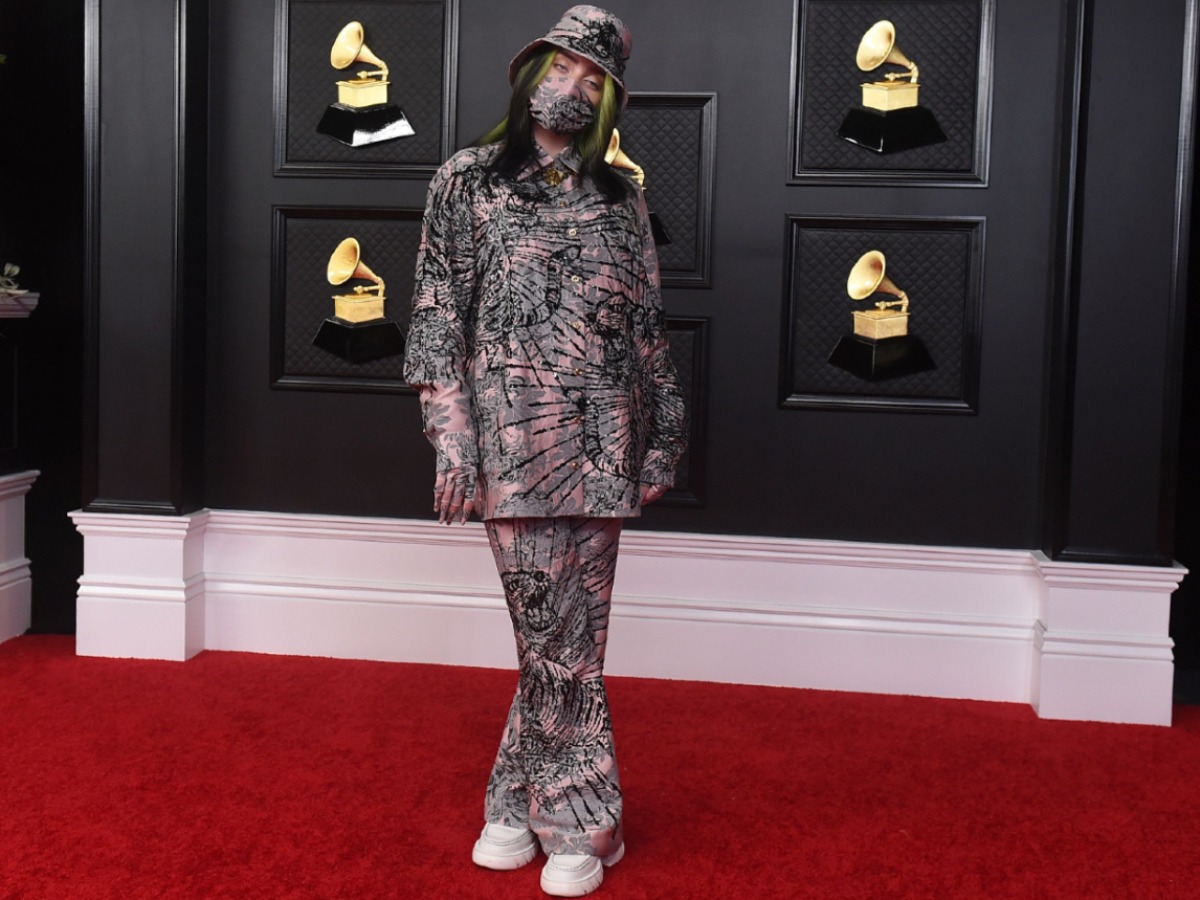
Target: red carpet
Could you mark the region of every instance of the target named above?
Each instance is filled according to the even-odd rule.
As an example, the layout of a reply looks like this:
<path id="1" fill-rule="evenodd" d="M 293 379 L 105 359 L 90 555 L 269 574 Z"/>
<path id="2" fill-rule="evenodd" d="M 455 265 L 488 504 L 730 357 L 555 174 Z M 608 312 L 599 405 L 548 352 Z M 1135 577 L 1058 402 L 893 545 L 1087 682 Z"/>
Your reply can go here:
<path id="1" fill-rule="evenodd" d="M 516 677 L 513 672 L 207 652 L 184 664 L 76 658 L 71 637 L 25 636 L 0 645 L 0 898 L 537 898 L 539 862 L 511 874 L 478 870 L 469 863 L 469 849 L 481 824 L 482 791 Z M 610 693 L 626 798 L 627 857 L 607 877 L 596 898 L 1200 897 L 1200 707 L 1178 707 L 1173 729 L 1039 721 L 1027 706 L 613 678 Z"/>

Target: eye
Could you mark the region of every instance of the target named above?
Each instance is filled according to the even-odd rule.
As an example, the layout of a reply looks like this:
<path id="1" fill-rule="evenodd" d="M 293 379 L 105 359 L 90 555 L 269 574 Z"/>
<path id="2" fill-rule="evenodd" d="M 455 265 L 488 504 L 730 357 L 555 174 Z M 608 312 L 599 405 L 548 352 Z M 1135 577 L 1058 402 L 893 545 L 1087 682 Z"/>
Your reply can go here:
<path id="1" fill-rule="evenodd" d="M 596 91 L 600 91 L 601 87 L 599 83 L 594 79 L 588 79 L 585 83 L 590 90 Z"/>

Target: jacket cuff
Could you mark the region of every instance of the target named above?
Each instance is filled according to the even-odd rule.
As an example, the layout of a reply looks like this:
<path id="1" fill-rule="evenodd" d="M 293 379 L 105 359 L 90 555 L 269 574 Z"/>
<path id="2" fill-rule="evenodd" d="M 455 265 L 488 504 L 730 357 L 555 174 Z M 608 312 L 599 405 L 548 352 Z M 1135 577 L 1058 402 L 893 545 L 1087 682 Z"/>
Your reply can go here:
<path id="1" fill-rule="evenodd" d="M 476 440 L 474 434 L 470 432 L 442 433 L 432 441 L 436 455 L 436 471 L 441 472 L 459 468 L 478 469 Z"/>
<path id="2" fill-rule="evenodd" d="M 457 382 L 430 385 L 422 385 L 419 389 L 426 435 L 436 454 L 436 470 L 440 472 L 462 467 L 478 468 L 478 449 L 475 432 L 469 410 L 469 396 Z"/>
<path id="3" fill-rule="evenodd" d="M 639 481 L 644 484 L 663 485 L 674 486 L 675 478 L 675 472 L 678 460 L 667 455 L 664 451 L 651 449 L 647 451 L 642 466 Z"/>

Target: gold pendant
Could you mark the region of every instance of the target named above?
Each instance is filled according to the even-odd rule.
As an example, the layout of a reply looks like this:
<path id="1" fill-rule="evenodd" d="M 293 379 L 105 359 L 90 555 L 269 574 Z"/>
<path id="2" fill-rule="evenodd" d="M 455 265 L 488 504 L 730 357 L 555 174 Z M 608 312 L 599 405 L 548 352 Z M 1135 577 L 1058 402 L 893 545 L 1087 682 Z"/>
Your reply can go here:
<path id="1" fill-rule="evenodd" d="M 543 170 L 542 175 L 543 180 L 550 185 L 556 187 L 560 185 L 566 176 L 563 172 L 552 166 Z"/>

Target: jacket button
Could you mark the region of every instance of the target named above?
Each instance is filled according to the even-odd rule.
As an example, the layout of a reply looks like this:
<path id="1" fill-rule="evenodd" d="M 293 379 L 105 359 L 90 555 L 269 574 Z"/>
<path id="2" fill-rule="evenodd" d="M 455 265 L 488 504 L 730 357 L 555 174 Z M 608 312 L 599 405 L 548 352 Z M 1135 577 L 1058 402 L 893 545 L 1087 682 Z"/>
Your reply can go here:
<path id="1" fill-rule="evenodd" d="M 577 368 L 573 370 L 575 376 L 580 376 L 583 374 L 583 370 Z"/>
<path id="2" fill-rule="evenodd" d="M 584 327 L 584 323 L 581 321 L 576 321 L 571 324 L 577 330 L 582 330 Z"/>
<path id="3" fill-rule="evenodd" d="M 571 277 L 571 281 L 574 283 L 578 283 L 581 281 L 581 277 L 577 274 L 573 274 Z"/>
<path id="4" fill-rule="evenodd" d="M 568 230 L 568 235 L 573 237 L 578 234 L 578 228 L 573 227 Z"/>
<path id="5" fill-rule="evenodd" d="M 578 470 L 580 467 L 580 463 L 577 461 L 573 461 L 570 465 L 570 467 L 574 470 Z"/>

